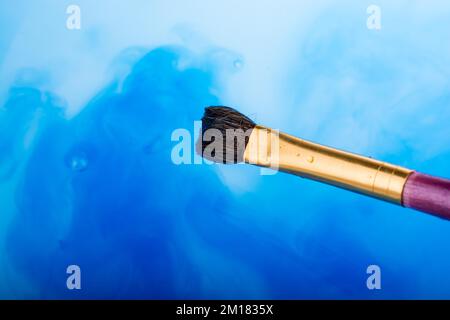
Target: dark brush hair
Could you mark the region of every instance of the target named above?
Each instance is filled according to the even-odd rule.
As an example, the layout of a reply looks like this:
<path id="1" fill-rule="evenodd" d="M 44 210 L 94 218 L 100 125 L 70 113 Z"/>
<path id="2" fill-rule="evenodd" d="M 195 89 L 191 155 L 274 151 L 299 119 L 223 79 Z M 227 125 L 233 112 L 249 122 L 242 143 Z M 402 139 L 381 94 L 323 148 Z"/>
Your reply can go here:
<path id="1" fill-rule="evenodd" d="M 197 152 L 203 157 L 214 162 L 227 164 L 243 162 L 243 155 L 251 132 L 256 125 L 253 121 L 244 115 L 232 108 L 223 106 L 212 106 L 206 108 L 202 119 L 202 131 L 196 146 Z M 214 150 L 210 154 L 204 150 L 219 137 L 216 136 L 220 131 L 221 135 L 223 150 Z"/>

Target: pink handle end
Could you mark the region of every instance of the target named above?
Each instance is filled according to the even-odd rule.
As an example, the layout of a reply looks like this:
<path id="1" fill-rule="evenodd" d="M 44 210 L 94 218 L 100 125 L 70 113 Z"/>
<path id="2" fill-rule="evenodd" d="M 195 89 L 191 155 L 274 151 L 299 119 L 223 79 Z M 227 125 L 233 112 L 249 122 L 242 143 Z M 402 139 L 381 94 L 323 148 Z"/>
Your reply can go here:
<path id="1" fill-rule="evenodd" d="M 404 188 L 402 200 L 404 206 L 432 214 L 441 218 L 450 220 L 450 180 L 434 177 L 416 172 L 413 172 L 408 178 Z"/>

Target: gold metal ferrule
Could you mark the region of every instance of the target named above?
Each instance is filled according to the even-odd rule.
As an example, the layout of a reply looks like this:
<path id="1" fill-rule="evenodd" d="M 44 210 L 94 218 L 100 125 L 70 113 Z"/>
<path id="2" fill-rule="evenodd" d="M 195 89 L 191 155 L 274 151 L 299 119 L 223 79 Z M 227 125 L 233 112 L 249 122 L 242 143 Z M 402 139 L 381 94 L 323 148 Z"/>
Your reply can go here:
<path id="1" fill-rule="evenodd" d="M 320 145 L 268 128 L 258 125 L 253 129 L 244 153 L 244 162 L 264 167 L 269 167 L 274 169 L 323 182 L 401 205 L 403 188 L 409 175 L 412 171 L 408 169 L 347 152 Z"/>

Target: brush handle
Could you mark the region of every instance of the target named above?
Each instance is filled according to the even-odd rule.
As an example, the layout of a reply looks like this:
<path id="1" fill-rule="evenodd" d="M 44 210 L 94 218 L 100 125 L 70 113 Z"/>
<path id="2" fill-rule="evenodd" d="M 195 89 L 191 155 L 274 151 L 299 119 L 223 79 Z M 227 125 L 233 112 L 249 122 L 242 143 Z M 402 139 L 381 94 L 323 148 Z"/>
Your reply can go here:
<path id="1" fill-rule="evenodd" d="M 411 208 L 432 214 L 444 219 L 450 220 L 450 180 L 444 179 L 423 174 L 416 172 L 412 172 L 408 178 L 404 187 L 402 200 L 405 207 Z"/>

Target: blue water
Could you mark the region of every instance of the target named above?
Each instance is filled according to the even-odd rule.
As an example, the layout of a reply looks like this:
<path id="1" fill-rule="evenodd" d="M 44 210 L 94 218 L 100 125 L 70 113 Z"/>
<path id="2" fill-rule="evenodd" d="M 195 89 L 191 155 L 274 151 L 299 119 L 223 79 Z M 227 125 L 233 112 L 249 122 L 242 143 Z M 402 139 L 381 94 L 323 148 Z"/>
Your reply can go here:
<path id="1" fill-rule="evenodd" d="M 450 177 L 450 41 L 450 5 L 445 2 L 380 2 L 383 29 L 377 31 L 366 29 L 367 3 L 348 2 L 341 4 L 290 1 L 258 3 L 259 11 L 251 4 L 202 2 L 169 6 L 162 1 L 81 2 L 83 29 L 65 30 L 65 5 L 43 0 L 30 4 L 22 0 L 12 5 L 0 0 L 0 49 L 0 249 L 0 298 L 325 298 L 450 298 L 450 222 L 286 174 L 261 175 L 258 168 L 242 165 L 175 165 L 171 158 L 173 131 L 182 127 L 190 131 L 194 151 L 194 121 L 201 118 L 204 106 L 222 104 L 235 106 L 259 122 L 299 136 L 441 176 Z M 66 289 L 66 268 L 73 263 L 81 268 L 81 290 Z M 366 267 L 374 264 L 381 267 L 381 290 L 368 290 Z M 218 19 L 234 13 L 235 21 Z M 100 12 L 107 5 L 109 16 Z"/>

